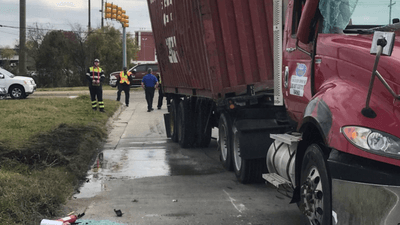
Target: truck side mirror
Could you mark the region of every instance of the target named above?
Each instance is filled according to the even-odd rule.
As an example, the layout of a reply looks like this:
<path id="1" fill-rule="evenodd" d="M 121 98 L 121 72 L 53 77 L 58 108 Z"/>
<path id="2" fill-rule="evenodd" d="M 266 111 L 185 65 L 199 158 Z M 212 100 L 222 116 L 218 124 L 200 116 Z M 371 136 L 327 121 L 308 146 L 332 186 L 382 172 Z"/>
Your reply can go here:
<path id="1" fill-rule="evenodd" d="M 307 45 L 310 41 L 311 23 L 316 14 L 319 3 L 319 0 L 307 0 L 302 11 L 297 34 L 297 39 L 301 42 Z"/>
<path id="2" fill-rule="evenodd" d="M 381 45 L 383 48 L 381 53 L 382 55 L 391 56 L 393 49 L 394 45 L 395 33 L 393 32 L 387 32 L 375 31 L 374 34 L 372 43 L 370 51 L 371 54 L 377 54 L 378 52 L 378 40 L 385 40 L 386 42 L 387 43 L 383 46 Z"/>

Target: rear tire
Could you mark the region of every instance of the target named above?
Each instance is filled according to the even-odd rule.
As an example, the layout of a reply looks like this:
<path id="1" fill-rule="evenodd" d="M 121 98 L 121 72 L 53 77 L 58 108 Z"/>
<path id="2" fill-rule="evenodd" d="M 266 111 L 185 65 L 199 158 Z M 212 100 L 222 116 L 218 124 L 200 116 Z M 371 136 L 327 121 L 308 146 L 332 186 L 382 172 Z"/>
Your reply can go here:
<path id="1" fill-rule="evenodd" d="M 211 134 L 212 130 L 211 123 L 211 119 L 209 114 L 211 107 L 208 100 L 199 100 L 196 105 L 196 111 L 195 109 L 196 119 L 196 142 L 196 146 L 204 148 L 209 146 L 209 145 L 211 141 Z"/>
<path id="2" fill-rule="evenodd" d="M 231 153 L 232 155 L 232 127 L 230 118 L 228 114 L 226 114 L 222 113 L 219 120 L 219 126 L 218 124 L 219 131 L 218 148 L 220 152 L 220 160 L 223 166 L 226 170 L 231 171 L 233 170 L 232 158 Z"/>
<path id="3" fill-rule="evenodd" d="M 25 91 L 23 87 L 19 85 L 15 85 L 11 86 L 9 90 L 9 95 L 10 93 L 11 98 L 16 99 L 21 99 L 25 98 Z"/>
<path id="4" fill-rule="evenodd" d="M 178 124 L 177 128 L 178 132 L 179 145 L 183 148 L 187 148 L 191 147 L 194 143 L 194 132 L 191 113 L 190 106 L 190 102 L 186 100 L 184 100 L 179 103 L 178 108 L 178 120 L 177 118 Z"/>
<path id="5" fill-rule="evenodd" d="M 232 143 L 233 143 L 232 149 L 233 155 L 233 168 L 236 176 L 239 182 L 245 184 L 250 183 L 254 183 L 263 182 L 262 174 L 266 167 L 266 162 L 265 158 L 259 159 L 243 159 L 240 155 L 240 143 L 239 139 L 240 135 L 240 131 L 237 130 L 234 126 L 232 130 L 233 135 L 233 139 Z"/>
<path id="6" fill-rule="evenodd" d="M 331 224 L 332 220 L 332 208 L 331 201 L 332 203 L 331 182 L 326 165 L 326 158 L 325 158 L 321 148 L 318 144 L 312 144 L 307 149 L 304 156 L 301 168 L 300 183 L 300 202 L 298 203 L 299 207 L 307 217 L 311 224 Z"/>
<path id="7" fill-rule="evenodd" d="M 178 142 L 177 125 L 177 104 L 176 100 L 172 100 L 171 104 L 170 105 L 170 128 L 171 140 L 175 142 Z"/>

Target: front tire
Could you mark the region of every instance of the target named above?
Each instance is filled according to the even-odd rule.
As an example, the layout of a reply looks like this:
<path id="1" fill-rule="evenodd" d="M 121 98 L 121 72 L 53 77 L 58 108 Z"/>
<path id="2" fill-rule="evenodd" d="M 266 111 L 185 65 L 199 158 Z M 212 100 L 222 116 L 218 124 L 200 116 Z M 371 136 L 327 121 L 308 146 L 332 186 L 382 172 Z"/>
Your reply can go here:
<path id="1" fill-rule="evenodd" d="M 21 99 L 25 98 L 25 91 L 23 87 L 19 85 L 14 85 L 10 87 L 9 93 L 11 97 L 11 98 L 16 99 Z"/>
<path id="2" fill-rule="evenodd" d="M 326 165 L 326 158 L 323 153 L 321 147 L 317 144 L 313 144 L 308 147 L 303 158 L 301 169 L 300 186 L 300 198 L 299 207 L 307 217 L 311 224 L 331 225 L 331 218 L 332 208 L 331 180 Z"/>

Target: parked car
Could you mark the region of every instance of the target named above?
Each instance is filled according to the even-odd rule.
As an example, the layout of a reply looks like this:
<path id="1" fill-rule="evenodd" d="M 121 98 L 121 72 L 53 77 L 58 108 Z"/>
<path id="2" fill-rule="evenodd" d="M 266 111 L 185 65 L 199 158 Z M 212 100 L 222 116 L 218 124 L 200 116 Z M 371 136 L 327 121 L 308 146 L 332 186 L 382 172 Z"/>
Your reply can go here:
<path id="1" fill-rule="evenodd" d="M 31 94 L 33 94 L 36 89 L 37 86 L 35 82 L 32 78 L 28 77 L 20 76 L 16 76 L 8 71 L 4 69 L 0 68 L 0 86 L 5 88 L 7 94 L 8 94 L 14 99 L 23 99 L 30 95 Z"/>
<path id="2" fill-rule="evenodd" d="M 129 69 L 128 71 L 133 72 L 135 77 L 132 81 L 131 86 L 134 86 L 141 85 L 141 81 L 143 77 L 147 74 L 147 70 L 150 68 L 154 69 L 153 70 L 153 74 L 155 74 L 159 73 L 159 71 L 158 64 L 139 64 Z M 116 87 L 117 85 L 117 75 L 119 75 L 121 71 L 117 71 L 110 74 L 110 78 L 109 85 L 113 87 Z M 137 72 L 135 73 L 134 74 L 134 69 Z"/>

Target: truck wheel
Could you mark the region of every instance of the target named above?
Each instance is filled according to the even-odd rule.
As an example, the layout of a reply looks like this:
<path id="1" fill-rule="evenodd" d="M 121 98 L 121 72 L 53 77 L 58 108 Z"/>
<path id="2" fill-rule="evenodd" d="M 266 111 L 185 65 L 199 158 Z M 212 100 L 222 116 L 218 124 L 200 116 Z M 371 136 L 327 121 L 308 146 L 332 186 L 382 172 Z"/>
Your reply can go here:
<path id="1" fill-rule="evenodd" d="M 311 224 L 331 224 L 332 207 L 331 204 L 331 184 L 326 165 L 326 160 L 320 146 L 316 144 L 313 144 L 308 147 L 303 158 L 303 162 L 301 167 L 300 188 L 300 202 L 298 203 L 299 207 L 307 217 Z"/>
<path id="2" fill-rule="evenodd" d="M 23 87 L 19 85 L 15 85 L 11 86 L 9 90 L 9 95 L 10 93 L 11 98 L 16 99 L 23 99 L 25 96 L 25 92 Z"/>
<path id="3" fill-rule="evenodd" d="M 209 118 L 208 119 L 210 108 L 211 107 L 207 100 L 203 100 L 205 101 L 199 101 L 196 105 L 196 141 L 196 146 L 201 147 L 208 147 L 210 143 L 211 139 L 211 130 L 212 132 L 211 122 Z"/>
<path id="4" fill-rule="evenodd" d="M 188 101 L 185 100 L 180 102 L 178 106 L 177 129 L 179 145 L 183 148 L 188 148 L 193 145 L 194 141 L 194 132 L 192 124 L 190 109 L 190 106 Z"/>
<path id="5" fill-rule="evenodd" d="M 170 107 L 170 128 L 169 126 L 171 136 L 171 140 L 175 142 L 178 142 L 177 125 L 177 105 L 175 100 L 172 100 Z"/>
<path id="6" fill-rule="evenodd" d="M 231 152 L 232 154 L 232 130 L 231 126 L 232 127 L 229 115 L 227 115 L 223 113 L 220 117 L 219 122 L 218 129 L 219 127 L 219 132 L 218 147 L 220 151 L 220 160 L 223 166 L 226 170 L 231 171 L 233 170 L 232 159 Z"/>
<path id="7" fill-rule="evenodd" d="M 240 132 L 234 126 L 232 130 L 233 136 L 233 144 L 232 148 L 233 156 L 233 168 L 236 176 L 239 182 L 244 184 L 256 182 L 263 182 L 262 176 L 262 172 L 264 171 L 266 164 L 265 159 L 243 159 L 240 155 L 240 142 L 239 140 Z"/>

